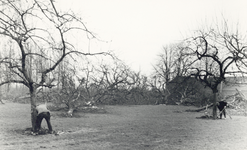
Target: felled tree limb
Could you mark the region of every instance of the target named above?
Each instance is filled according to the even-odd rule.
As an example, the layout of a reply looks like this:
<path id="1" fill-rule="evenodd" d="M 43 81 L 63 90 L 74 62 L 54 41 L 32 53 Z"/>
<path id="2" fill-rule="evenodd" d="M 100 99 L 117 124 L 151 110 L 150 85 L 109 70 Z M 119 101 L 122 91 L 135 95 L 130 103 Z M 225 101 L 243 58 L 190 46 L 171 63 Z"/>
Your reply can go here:
<path id="1" fill-rule="evenodd" d="M 212 103 L 208 105 L 198 109 L 194 110 L 185 110 L 188 112 L 198 112 L 208 109 L 206 108 L 210 108 L 213 107 L 213 103 Z"/>

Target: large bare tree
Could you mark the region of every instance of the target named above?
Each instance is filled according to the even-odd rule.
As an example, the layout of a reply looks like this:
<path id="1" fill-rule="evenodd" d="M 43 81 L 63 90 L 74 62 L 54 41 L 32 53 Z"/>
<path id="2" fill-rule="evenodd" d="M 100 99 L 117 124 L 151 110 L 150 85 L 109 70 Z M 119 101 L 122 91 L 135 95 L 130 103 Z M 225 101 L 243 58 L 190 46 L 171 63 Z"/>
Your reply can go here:
<path id="1" fill-rule="evenodd" d="M 187 39 L 186 42 L 188 44 L 187 51 L 188 56 L 194 56 L 194 63 L 191 67 L 191 73 L 199 80 L 207 86 L 212 89 L 214 95 L 213 104 L 214 104 L 213 111 L 213 118 L 216 119 L 217 117 L 217 109 L 216 105 L 217 101 L 218 85 L 226 79 L 226 76 L 239 75 L 246 73 L 247 61 L 246 53 L 247 49 L 247 44 L 243 36 L 239 32 L 238 30 L 233 31 L 229 29 L 226 21 L 223 22 L 223 27 L 219 27 L 202 30 L 197 31 L 194 37 Z"/>
<path id="2" fill-rule="evenodd" d="M 9 70 L 13 76 L 1 82 L 0 85 L 11 83 L 19 83 L 24 85 L 29 89 L 31 105 L 31 115 L 32 127 L 34 130 L 36 118 L 36 113 L 35 109 L 36 105 L 36 93 L 38 88 L 43 86 L 48 87 L 52 87 L 52 80 L 48 79 L 50 73 L 55 70 L 60 63 L 64 60 L 64 58 L 73 54 L 80 55 L 87 55 L 104 54 L 104 52 L 91 54 L 92 53 L 85 53 L 78 47 L 75 46 L 85 38 L 94 38 L 94 36 L 87 28 L 81 19 L 72 13 L 70 12 L 65 12 L 57 7 L 55 0 L 0 0 L 0 34 L 3 42 L 11 41 L 14 52 L 15 50 L 15 55 L 10 57 L 7 55 L 1 55 L 0 63 L 3 65 L 7 65 Z M 80 39 L 76 39 L 72 37 L 80 37 Z M 33 64 L 39 64 L 34 67 Z M 4 49 L 0 50 L 4 52 Z"/>

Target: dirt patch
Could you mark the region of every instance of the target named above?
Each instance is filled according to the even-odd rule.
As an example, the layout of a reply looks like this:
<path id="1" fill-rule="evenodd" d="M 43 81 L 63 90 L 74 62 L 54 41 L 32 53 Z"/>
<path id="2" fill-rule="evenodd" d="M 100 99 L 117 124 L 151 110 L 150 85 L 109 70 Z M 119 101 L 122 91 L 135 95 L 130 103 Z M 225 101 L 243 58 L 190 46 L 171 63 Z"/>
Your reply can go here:
<path id="1" fill-rule="evenodd" d="M 228 149 L 242 150 L 247 149 L 247 117 L 241 116 L 232 116 L 232 119 L 221 120 L 195 119 L 203 115 L 203 113 L 191 112 L 186 112 L 187 109 L 193 109 L 193 107 L 158 105 L 154 106 L 150 105 L 136 106 L 105 106 L 106 113 L 94 113 L 76 112 L 82 117 L 74 118 L 67 118 L 54 115 L 58 112 L 52 112 L 51 122 L 55 131 L 59 132 L 59 135 L 49 134 L 35 136 L 28 134 L 29 130 L 25 130 L 31 126 L 30 105 L 26 104 L 7 103 L 4 105 L 0 105 L 0 149 L 22 149 L 26 150 L 41 149 L 57 149 L 62 150 L 73 149 L 77 150 L 85 149 L 92 150 L 97 149 L 101 150 L 110 149 L 122 150 L 127 149 L 137 149 L 172 150 L 180 149 L 185 150 Z M 44 121 L 41 126 L 46 129 L 46 122 Z"/>

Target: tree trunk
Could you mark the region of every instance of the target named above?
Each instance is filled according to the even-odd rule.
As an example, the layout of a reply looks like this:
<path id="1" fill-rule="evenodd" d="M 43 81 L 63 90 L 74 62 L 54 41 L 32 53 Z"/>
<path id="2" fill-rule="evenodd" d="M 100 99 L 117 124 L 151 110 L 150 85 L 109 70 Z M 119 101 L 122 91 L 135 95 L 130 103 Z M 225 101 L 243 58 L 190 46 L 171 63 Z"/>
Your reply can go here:
<path id="1" fill-rule="evenodd" d="M 213 119 L 217 119 L 217 94 L 218 92 L 217 91 L 213 91 Z"/>
<path id="2" fill-rule="evenodd" d="M 69 107 L 68 105 L 69 109 L 67 113 L 68 116 L 71 117 L 73 116 L 74 107 L 73 106 L 70 101 L 69 103 Z"/>
<path id="3" fill-rule="evenodd" d="M 36 124 L 37 113 L 36 110 L 36 90 L 32 85 L 30 88 L 30 94 L 31 108 L 31 116 L 32 130 L 34 131 Z"/>

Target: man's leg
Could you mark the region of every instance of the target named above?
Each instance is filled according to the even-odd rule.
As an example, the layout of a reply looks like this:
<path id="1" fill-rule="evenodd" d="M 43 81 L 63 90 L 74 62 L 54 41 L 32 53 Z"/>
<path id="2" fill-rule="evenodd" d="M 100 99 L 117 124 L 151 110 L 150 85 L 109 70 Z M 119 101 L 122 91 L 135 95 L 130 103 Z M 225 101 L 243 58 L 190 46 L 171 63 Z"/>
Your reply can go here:
<path id="1" fill-rule="evenodd" d="M 224 109 L 222 113 L 223 113 L 223 114 L 226 119 L 226 110 Z"/>
<path id="2" fill-rule="evenodd" d="M 222 113 L 224 112 L 220 111 L 220 119 L 222 119 Z"/>
<path id="3" fill-rule="evenodd" d="M 47 124 L 47 125 L 49 129 L 49 133 L 52 133 L 52 127 L 50 121 L 50 113 L 48 111 L 45 116 L 45 117 Z"/>
<path id="4" fill-rule="evenodd" d="M 223 110 L 221 106 L 222 105 L 218 105 L 218 108 L 220 112 L 220 119 L 222 119 L 222 110 Z"/>
<path id="5" fill-rule="evenodd" d="M 41 124 L 43 119 L 43 115 L 41 114 L 40 113 L 37 117 L 36 122 L 35 132 L 38 132 L 41 128 Z"/>

